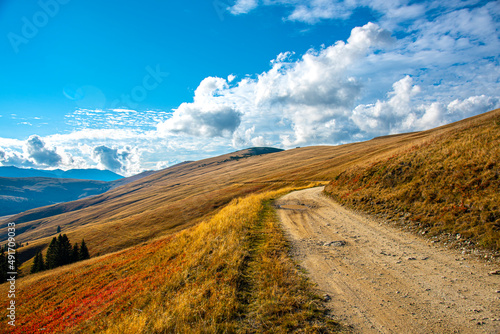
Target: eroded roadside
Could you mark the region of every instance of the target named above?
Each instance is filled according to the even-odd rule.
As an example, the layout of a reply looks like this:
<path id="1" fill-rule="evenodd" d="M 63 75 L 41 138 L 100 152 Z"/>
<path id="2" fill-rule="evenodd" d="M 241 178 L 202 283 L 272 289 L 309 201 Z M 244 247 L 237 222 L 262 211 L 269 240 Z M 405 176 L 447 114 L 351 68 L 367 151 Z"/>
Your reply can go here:
<path id="1" fill-rule="evenodd" d="M 322 188 L 313 188 L 291 193 L 276 201 L 277 210 L 293 248 L 294 254 L 300 265 L 306 269 L 311 279 L 325 296 L 327 306 L 336 320 L 353 326 L 356 331 L 363 333 L 500 333 L 500 275 L 489 275 L 499 267 L 469 258 L 464 258 L 461 253 L 432 244 L 407 232 L 396 229 L 342 207 L 322 194 Z"/>

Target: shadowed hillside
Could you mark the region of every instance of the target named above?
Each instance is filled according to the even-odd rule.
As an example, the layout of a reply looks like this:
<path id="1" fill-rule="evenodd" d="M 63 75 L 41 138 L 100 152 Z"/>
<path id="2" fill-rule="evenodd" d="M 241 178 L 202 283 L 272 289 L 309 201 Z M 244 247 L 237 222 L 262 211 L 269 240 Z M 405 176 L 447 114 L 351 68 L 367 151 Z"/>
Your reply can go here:
<path id="1" fill-rule="evenodd" d="M 124 177 L 109 170 L 91 169 L 72 169 L 65 171 L 60 169 L 50 170 L 44 170 L 29 168 L 20 168 L 12 166 L 0 166 L 0 177 L 24 178 L 31 177 L 46 177 L 66 179 L 73 179 L 86 180 L 101 181 L 108 182 L 125 178 Z"/>
<path id="2" fill-rule="evenodd" d="M 101 181 L 78 179 L 79 175 L 83 178 L 87 176 L 91 177 L 95 172 L 97 177 L 104 178 L 110 171 L 90 170 L 71 170 L 66 172 L 60 171 L 65 175 L 71 174 L 76 176 L 75 179 L 61 178 L 54 175 L 49 177 L 0 177 L 0 217 L 19 213 L 31 209 L 63 202 L 68 202 L 103 193 L 119 186 L 124 185 L 155 173 L 154 171 L 148 171 L 126 178 L 121 177 L 113 181 Z M 34 170 L 26 170 L 29 172 L 46 172 Z M 16 167 L 3 167 L 9 170 Z"/>
<path id="3" fill-rule="evenodd" d="M 47 177 L 9 178 L 0 177 L 0 216 L 15 214 L 31 209 L 58 203 L 70 201 L 102 193 L 112 188 L 112 183 L 97 181 L 63 179 Z"/>

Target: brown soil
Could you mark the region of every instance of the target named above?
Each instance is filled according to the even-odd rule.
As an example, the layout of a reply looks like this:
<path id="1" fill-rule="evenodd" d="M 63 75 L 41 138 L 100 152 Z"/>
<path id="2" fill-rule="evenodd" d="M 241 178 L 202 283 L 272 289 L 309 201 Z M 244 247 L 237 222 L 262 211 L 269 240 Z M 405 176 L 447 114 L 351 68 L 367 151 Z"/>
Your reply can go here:
<path id="1" fill-rule="evenodd" d="M 298 262 L 306 271 L 321 293 L 325 295 L 326 304 L 335 320 L 352 325 L 355 331 L 365 333 L 500 333 L 500 275 L 490 275 L 494 271 L 500 269 L 497 265 L 486 263 L 462 254 L 456 250 L 443 248 L 415 235 L 391 227 L 376 219 L 348 210 L 322 194 L 323 188 L 314 188 L 291 193 L 275 201 L 279 215 L 292 244 L 292 248 Z"/>

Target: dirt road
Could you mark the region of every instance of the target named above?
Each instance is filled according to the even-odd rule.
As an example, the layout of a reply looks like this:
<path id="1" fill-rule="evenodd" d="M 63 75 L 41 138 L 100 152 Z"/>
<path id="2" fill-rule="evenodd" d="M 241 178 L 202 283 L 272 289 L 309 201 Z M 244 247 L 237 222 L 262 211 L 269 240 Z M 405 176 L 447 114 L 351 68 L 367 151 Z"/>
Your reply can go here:
<path id="1" fill-rule="evenodd" d="M 489 275 L 492 271 L 500 268 L 464 256 L 458 251 L 446 249 L 409 233 L 395 229 L 371 218 L 346 209 L 322 195 L 322 188 L 313 188 L 291 193 L 276 201 L 279 215 L 291 242 L 297 260 L 307 271 L 312 281 L 318 284 L 318 288 L 325 296 L 327 306 L 336 320 L 353 326 L 356 332 L 367 333 L 500 333 L 500 275 Z"/>

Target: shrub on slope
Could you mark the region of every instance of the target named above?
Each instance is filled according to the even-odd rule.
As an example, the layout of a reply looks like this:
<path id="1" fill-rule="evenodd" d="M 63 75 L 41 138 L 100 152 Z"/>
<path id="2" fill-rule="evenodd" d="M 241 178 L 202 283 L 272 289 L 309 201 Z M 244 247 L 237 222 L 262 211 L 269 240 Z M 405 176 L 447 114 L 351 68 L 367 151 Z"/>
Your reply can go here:
<path id="1" fill-rule="evenodd" d="M 382 213 L 395 217 L 404 217 L 416 229 L 429 235 L 447 234 L 461 234 L 457 237 L 493 250 L 500 250 L 500 111 L 494 111 L 487 119 L 473 120 L 459 128 L 439 135 L 420 144 L 408 147 L 387 159 L 377 161 L 367 166 L 355 166 L 341 173 L 324 190 L 341 203 L 372 213 Z"/>

